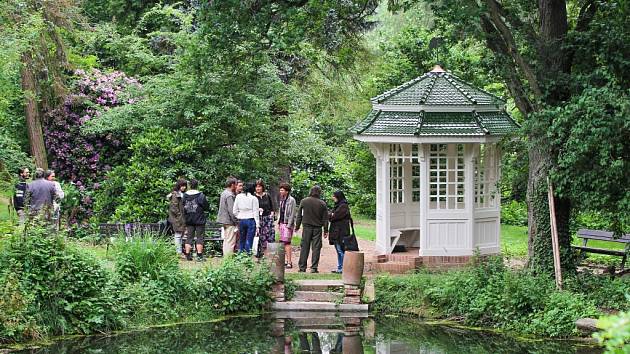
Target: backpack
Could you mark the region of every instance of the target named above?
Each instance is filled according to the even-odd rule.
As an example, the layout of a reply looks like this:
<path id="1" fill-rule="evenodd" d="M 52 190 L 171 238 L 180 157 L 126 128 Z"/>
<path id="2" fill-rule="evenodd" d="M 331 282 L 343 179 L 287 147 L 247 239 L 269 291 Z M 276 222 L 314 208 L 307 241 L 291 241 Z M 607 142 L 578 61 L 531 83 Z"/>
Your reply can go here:
<path id="1" fill-rule="evenodd" d="M 198 212 L 200 206 L 197 200 L 198 198 L 198 194 L 193 197 L 192 197 L 185 195 L 184 202 L 184 208 L 185 218 L 187 223 L 190 223 L 194 217 Z"/>

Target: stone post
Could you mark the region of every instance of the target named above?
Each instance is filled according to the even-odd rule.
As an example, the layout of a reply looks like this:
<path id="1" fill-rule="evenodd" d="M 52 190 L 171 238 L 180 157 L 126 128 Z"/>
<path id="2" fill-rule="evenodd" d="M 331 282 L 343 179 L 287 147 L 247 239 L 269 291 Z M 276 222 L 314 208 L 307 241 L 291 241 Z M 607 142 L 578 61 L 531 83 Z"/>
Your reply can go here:
<path id="1" fill-rule="evenodd" d="M 268 249 L 270 257 L 271 257 L 270 268 L 271 273 L 274 279 L 274 283 L 272 286 L 272 294 L 274 301 L 279 302 L 285 301 L 284 287 L 285 263 L 285 254 L 284 245 L 281 243 L 268 243 Z"/>
<path id="2" fill-rule="evenodd" d="M 344 303 L 349 304 L 361 304 L 361 288 L 360 288 L 364 265 L 364 254 L 361 252 L 346 251 L 344 257 L 342 278 L 344 286 Z"/>

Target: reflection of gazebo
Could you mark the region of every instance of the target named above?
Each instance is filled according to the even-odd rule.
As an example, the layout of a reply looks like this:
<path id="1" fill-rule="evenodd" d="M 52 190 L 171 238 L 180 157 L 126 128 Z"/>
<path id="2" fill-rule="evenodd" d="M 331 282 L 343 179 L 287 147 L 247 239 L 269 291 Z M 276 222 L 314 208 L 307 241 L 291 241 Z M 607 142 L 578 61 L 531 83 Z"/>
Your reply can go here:
<path id="1" fill-rule="evenodd" d="M 473 86 L 437 66 L 432 71 L 372 99 L 373 109 L 365 119 L 352 128 L 355 139 L 366 142 L 376 158 L 377 204 L 377 230 L 376 249 L 381 254 L 390 254 L 396 245 L 419 248 L 419 254 L 430 263 L 432 256 L 453 256 L 458 258 L 439 258 L 438 263 L 463 262 L 477 250 L 482 254 L 499 253 L 500 197 L 497 190 L 500 156 L 497 146 L 500 137 L 517 130 L 518 126 L 505 111 L 505 102 L 497 97 Z"/>

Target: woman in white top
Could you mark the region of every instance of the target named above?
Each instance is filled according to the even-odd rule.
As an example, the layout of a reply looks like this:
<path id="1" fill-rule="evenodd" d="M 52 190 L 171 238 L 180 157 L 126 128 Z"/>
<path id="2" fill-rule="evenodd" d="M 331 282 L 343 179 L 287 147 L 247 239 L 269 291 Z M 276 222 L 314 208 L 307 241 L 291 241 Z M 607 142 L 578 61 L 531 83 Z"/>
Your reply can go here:
<path id="1" fill-rule="evenodd" d="M 239 253 L 246 252 L 251 255 L 252 250 L 253 240 L 258 231 L 260 226 L 259 213 L 259 202 L 255 195 L 255 183 L 247 183 L 247 184 L 243 192 L 237 195 L 234 202 L 233 211 L 234 214 L 239 221 Z"/>

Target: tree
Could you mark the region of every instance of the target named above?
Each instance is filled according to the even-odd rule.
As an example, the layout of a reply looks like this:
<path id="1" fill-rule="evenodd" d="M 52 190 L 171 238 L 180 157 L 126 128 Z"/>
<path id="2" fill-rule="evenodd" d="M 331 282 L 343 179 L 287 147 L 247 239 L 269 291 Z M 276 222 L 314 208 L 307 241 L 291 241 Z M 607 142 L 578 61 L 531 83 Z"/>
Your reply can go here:
<path id="1" fill-rule="evenodd" d="M 437 25 L 450 40 L 457 41 L 472 36 L 484 42 L 493 54 L 493 60 L 518 109 L 526 121 L 529 146 L 529 174 L 527 196 L 529 211 L 529 263 L 532 268 L 545 271 L 551 269 L 549 212 L 546 197 L 547 186 L 546 179 L 550 172 L 555 181 L 568 169 L 583 168 L 579 166 L 559 165 L 560 145 L 549 143 L 547 132 L 556 118 L 546 112 L 562 105 L 591 85 L 603 86 L 608 80 L 597 73 L 597 67 L 623 80 L 622 75 L 627 75 L 628 59 L 621 59 L 630 46 L 626 43 L 617 43 L 607 55 L 595 48 L 599 44 L 595 41 L 603 34 L 601 24 L 608 23 L 606 31 L 614 30 L 615 34 L 605 33 L 607 37 L 628 38 L 627 18 L 630 5 L 625 1 L 605 3 L 593 0 L 576 1 L 554 0 L 540 0 L 536 3 L 527 0 L 511 1 L 488 0 L 478 1 L 465 1 L 445 0 L 441 1 L 427 1 L 436 15 Z M 570 248 L 571 237 L 569 227 L 572 205 L 576 200 L 576 194 L 558 193 L 555 206 L 562 255 L 562 264 L 565 269 L 574 269 L 573 257 Z M 389 0 L 390 9 L 405 9 L 417 2 Z M 606 57 L 614 60 L 602 62 Z"/>
<path id="2" fill-rule="evenodd" d="M 60 30 L 70 28 L 76 17 L 77 6 L 75 0 L 61 0 L 22 1 L 10 0 L 0 5 L 0 19 L 4 24 L 0 29 L 0 34 L 14 38 L 16 42 L 16 51 L 20 53 L 21 61 L 20 77 L 24 100 L 26 122 L 31 151 L 37 166 L 46 169 L 48 165 L 42 127 L 43 121 L 43 114 L 57 105 L 65 94 L 64 75 L 69 66 Z"/>

